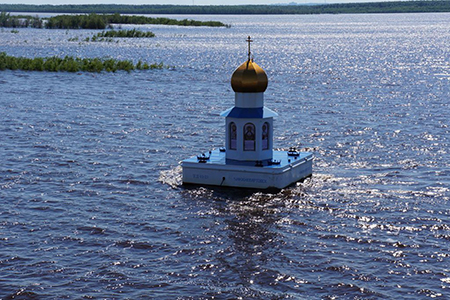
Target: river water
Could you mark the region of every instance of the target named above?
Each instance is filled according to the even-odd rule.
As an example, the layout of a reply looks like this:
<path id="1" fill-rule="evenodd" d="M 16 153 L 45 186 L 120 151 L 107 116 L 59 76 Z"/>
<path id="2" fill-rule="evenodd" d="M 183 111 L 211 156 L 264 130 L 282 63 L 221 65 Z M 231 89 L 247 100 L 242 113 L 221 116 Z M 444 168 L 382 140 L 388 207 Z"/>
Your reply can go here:
<path id="1" fill-rule="evenodd" d="M 231 29 L 157 26 L 137 26 L 155 32 L 155 39 L 127 39 L 116 42 L 83 42 L 97 32 L 89 30 L 0 30 L 0 51 L 15 56 L 48 56 L 107 57 L 165 63 L 173 69 L 109 73 L 50 73 L 7 71 L 0 72 L 0 200 L 0 298 L 5 299 L 307 299 L 421 299 L 450 297 L 450 157 L 449 152 L 450 14 L 393 14 L 379 15 L 260 16 L 186 16 L 197 20 L 219 20 L 232 25 Z M 276 193 L 205 187 L 182 188 L 180 160 L 224 145 L 224 120 L 218 114 L 235 103 L 230 83 L 231 74 L 246 58 L 248 34 L 253 38 L 252 50 L 255 61 L 268 73 L 269 83 L 264 103 L 280 115 L 274 122 L 275 148 L 286 149 L 293 146 L 315 152 L 312 178 Z"/>

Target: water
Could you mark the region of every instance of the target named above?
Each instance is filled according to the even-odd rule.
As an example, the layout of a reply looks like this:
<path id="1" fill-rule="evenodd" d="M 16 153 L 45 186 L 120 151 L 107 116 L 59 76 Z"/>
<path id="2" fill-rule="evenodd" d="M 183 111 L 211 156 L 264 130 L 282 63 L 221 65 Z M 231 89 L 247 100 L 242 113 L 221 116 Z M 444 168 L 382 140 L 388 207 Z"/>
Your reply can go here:
<path id="1" fill-rule="evenodd" d="M 73 36 L 81 40 L 93 35 L 94 31 L 20 29 L 16 34 L 7 29 L 0 31 L 0 50 L 16 56 L 51 56 L 108 57 L 166 63 L 175 69 L 94 74 L 44 73 L 9 71 L 0 72 L 0 153 L 2 160 L 0 171 L 0 297 L 6 299 L 72 299 L 91 298 L 122 299 L 418 299 L 450 297 L 450 214 L 449 103 L 450 62 L 449 58 L 450 14 L 392 14 L 388 15 L 255 16 L 193 16 L 188 18 L 229 22 L 232 28 L 192 28 L 157 26 L 138 26 L 156 33 L 155 39 L 122 40 L 118 43 L 68 42 Z M 233 105 L 234 97 L 229 80 L 234 69 L 246 59 L 246 35 L 252 35 L 254 60 L 268 72 L 269 87 L 265 94 L 266 105 L 281 115 L 275 121 L 275 148 L 295 146 L 315 152 L 313 178 L 274 194 L 239 190 L 197 187 L 185 190 L 180 184 L 179 160 L 223 145 L 224 121 L 218 114 Z"/>

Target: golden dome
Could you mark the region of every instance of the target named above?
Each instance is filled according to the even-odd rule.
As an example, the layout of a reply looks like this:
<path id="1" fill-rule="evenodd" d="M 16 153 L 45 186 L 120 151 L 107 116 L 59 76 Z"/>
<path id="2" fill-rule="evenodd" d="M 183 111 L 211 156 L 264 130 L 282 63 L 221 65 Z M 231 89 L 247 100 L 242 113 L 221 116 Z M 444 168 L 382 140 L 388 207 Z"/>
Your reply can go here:
<path id="1" fill-rule="evenodd" d="M 231 86 L 235 92 L 248 93 L 253 93 L 264 92 L 268 85 L 268 79 L 265 71 L 254 62 L 249 59 L 236 69 L 233 74 L 231 78 Z"/>

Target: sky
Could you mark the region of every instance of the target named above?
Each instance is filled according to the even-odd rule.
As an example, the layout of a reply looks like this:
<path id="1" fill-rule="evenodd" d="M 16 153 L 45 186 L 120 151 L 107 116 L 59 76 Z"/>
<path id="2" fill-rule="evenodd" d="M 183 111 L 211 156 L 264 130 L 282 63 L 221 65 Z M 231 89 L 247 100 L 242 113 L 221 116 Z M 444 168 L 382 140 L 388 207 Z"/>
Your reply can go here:
<path id="1" fill-rule="evenodd" d="M 234 5 L 257 4 L 275 4 L 295 2 L 300 4 L 309 3 L 352 3 L 371 2 L 390 1 L 388 0 L 285 0 L 287 1 L 279 0 L 134 0 L 130 1 L 122 0 L 71 0 L 67 1 L 55 0 L 16 0 L 2 1 L 0 0 L 0 4 L 34 4 L 38 5 L 45 4 L 59 5 L 68 4 L 128 4 L 132 5 L 134 4 L 138 5 L 147 4 L 164 4 L 187 5 Z"/>

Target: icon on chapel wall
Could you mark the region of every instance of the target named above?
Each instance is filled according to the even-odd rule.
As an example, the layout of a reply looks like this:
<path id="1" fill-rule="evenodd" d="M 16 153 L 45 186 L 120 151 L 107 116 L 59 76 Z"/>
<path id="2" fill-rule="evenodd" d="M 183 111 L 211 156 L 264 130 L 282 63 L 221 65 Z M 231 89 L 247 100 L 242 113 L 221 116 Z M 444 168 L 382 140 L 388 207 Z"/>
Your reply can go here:
<path id="1" fill-rule="evenodd" d="M 244 151 L 254 151 L 255 149 L 255 127 L 253 124 L 249 123 L 248 122 L 245 126 L 244 141 Z"/>
<path id="2" fill-rule="evenodd" d="M 236 150 L 237 144 L 237 128 L 234 122 L 230 123 L 230 149 L 235 150 Z"/>
<path id="3" fill-rule="evenodd" d="M 268 137 L 269 133 L 268 132 L 268 127 L 269 125 L 266 121 L 263 125 L 262 130 L 262 150 L 266 150 L 269 149 Z"/>

